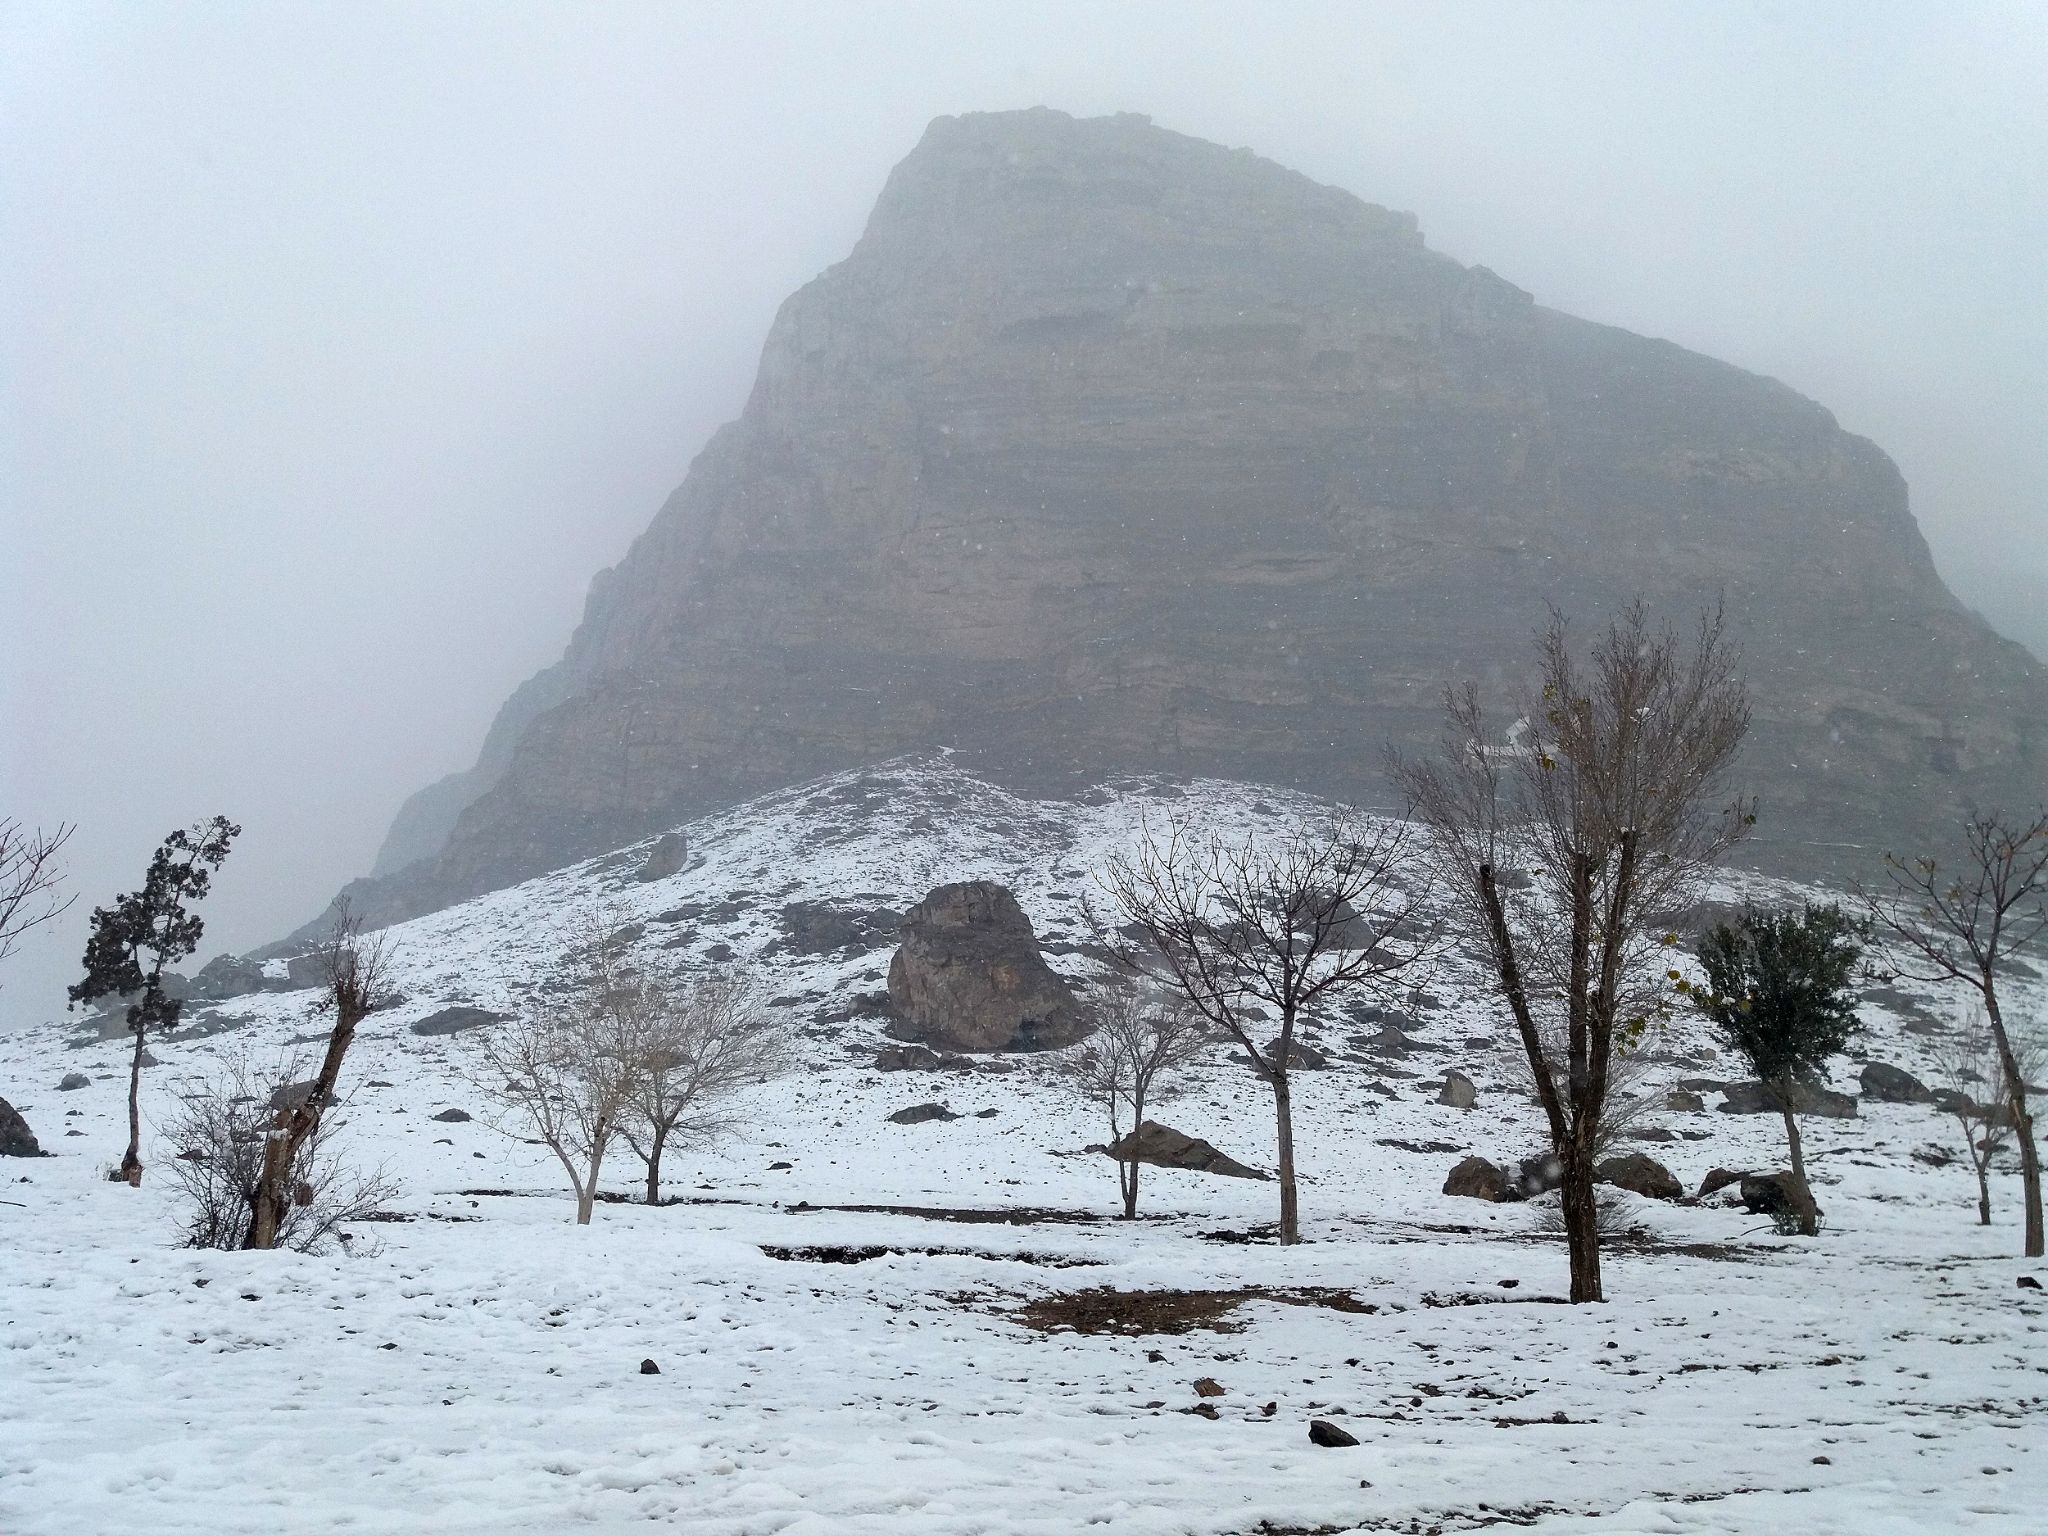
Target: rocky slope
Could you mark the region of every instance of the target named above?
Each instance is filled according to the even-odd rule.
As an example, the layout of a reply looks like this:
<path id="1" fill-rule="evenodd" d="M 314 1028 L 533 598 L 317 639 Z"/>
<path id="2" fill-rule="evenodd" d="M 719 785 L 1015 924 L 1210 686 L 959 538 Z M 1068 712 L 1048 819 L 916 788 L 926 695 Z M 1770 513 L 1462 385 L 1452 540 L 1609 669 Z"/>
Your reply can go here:
<path id="1" fill-rule="evenodd" d="M 1638 590 L 1681 621 L 1724 597 L 1759 706 L 1748 766 L 1766 813 L 1755 855 L 1786 871 L 1870 861 L 1882 845 L 1915 846 L 1965 798 L 2030 802 L 2048 782 L 2048 674 L 1960 606 L 1937 578 L 1891 461 L 1789 388 L 1672 346 L 1545 310 L 1503 278 L 1430 252 L 1413 221 L 1258 159 L 1123 117 L 1081 120 L 1042 110 L 940 119 L 889 179 L 857 248 L 782 307 L 744 413 L 715 437 L 622 564 L 599 575 L 565 657 L 509 701 L 478 767 L 409 805 L 357 903 L 397 917 L 494 888 L 778 784 L 939 744 L 1020 789 L 1055 789 L 1115 770 L 1218 773 L 1373 801 L 1384 743 L 1430 744 L 1443 682 L 1514 674 L 1549 603 L 1592 623 Z"/>

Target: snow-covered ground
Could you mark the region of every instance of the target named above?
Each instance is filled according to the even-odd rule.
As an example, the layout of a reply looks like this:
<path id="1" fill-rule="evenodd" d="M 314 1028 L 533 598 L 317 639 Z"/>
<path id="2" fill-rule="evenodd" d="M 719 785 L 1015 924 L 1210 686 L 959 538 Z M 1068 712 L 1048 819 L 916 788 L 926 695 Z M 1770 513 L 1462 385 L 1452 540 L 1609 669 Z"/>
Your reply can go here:
<path id="1" fill-rule="evenodd" d="M 1604 1307 L 1563 1307 L 1564 1255 L 1540 1205 L 1496 1206 L 1441 1195 L 1445 1171 L 1468 1149 L 1507 1160 L 1539 1140 L 1511 1040 L 1469 963 L 1450 955 L 1404 1008 L 1417 1053 L 1388 1059 L 1351 1042 L 1379 1027 L 1333 1017 L 1315 1035 L 1334 1065 L 1296 1079 L 1306 1244 L 1289 1250 L 1242 1239 L 1272 1217 L 1272 1185 L 1148 1169 L 1144 1222 L 1112 1222 L 1113 1165 L 1079 1150 L 1105 1132 L 1033 1057 L 1008 1072 L 875 1073 L 881 1021 L 846 1005 L 880 988 L 889 953 L 800 954 L 783 928 L 784 903 L 904 908 L 940 881 L 988 876 L 1012 884 L 1061 968 L 1079 975 L 1090 870 L 1132 835 L 1141 808 L 1250 827 L 1293 810 L 1289 796 L 1224 784 L 1132 785 L 1079 806 L 1024 802 L 929 761 L 838 777 L 691 824 L 692 864 L 670 880 L 639 884 L 631 849 L 394 929 L 401 1007 L 371 1017 L 348 1064 L 348 1147 L 398 1178 L 401 1221 L 358 1226 L 347 1251 L 324 1257 L 180 1250 L 171 1182 L 156 1167 L 139 1192 L 103 1180 L 125 1137 L 123 1042 L 80 1043 L 75 1022 L 0 1038 L 0 1085 L 56 1156 L 0 1165 L 0 1532 L 53 1533 L 602 1532 L 656 1526 L 711 1533 L 1430 1532 L 1509 1524 L 1558 1533 L 2048 1531 L 2048 1299 L 2016 1282 L 2048 1267 L 2017 1260 L 2016 1178 L 1998 1178 L 1996 1225 L 1978 1229 L 1969 1174 L 1910 1155 L 1955 1133 L 1929 1108 L 1866 1103 L 1859 1118 L 1804 1123 L 1827 1228 L 1817 1240 L 1780 1240 L 1735 1206 L 1671 1206 L 1621 1195 Z M 742 1136 L 669 1170 L 682 1205 L 606 1205 L 579 1230 L 558 1170 L 541 1150 L 436 1112 L 481 1107 L 456 1071 L 469 1037 L 416 1037 L 408 1025 L 454 1001 L 512 1008 L 589 911 L 644 920 L 648 947 L 757 955 L 812 1064 L 755 1095 Z M 276 1052 L 322 1028 L 301 992 L 236 999 L 214 1013 L 239 1027 L 156 1045 L 144 1104 L 159 1119 L 220 1051 Z M 1047 1331 L 1019 1315 L 1029 1303 L 1093 1288 L 1213 1291 L 1211 1325 L 1170 1333 Z M 1270 1163 L 1270 1109 L 1223 1052 L 1159 1116 L 1251 1164 Z M 1648 1150 L 1693 1188 L 1710 1166 L 1775 1166 L 1779 1126 L 1709 1111 L 1650 1115 Z M 1680 1024 L 1654 1043 L 1655 1084 L 1739 1075 Z M 1927 1074 L 1913 1002 L 1870 1010 L 1869 1055 Z M 1446 1066 L 1479 1084 L 1471 1112 L 1432 1102 Z M 895 1126 L 891 1110 L 938 1099 L 962 1119 Z M 1324 1450 L 1306 1438 L 1311 1417 L 1346 1425 L 1361 1445 Z M 629 1154 L 610 1164 L 616 1190 L 635 1187 Z"/>

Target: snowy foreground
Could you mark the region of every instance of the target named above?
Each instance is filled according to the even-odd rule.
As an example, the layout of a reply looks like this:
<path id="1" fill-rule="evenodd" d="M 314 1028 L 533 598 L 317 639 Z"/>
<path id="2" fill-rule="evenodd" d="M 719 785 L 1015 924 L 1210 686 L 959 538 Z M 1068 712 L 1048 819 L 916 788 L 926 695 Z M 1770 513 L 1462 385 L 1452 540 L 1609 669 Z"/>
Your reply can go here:
<path id="1" fill-rule="evenodd" d="M 796 790 L 691 826 L 693 863 L 670 880 L 637 884 L 630 850 L 395 929 L 404 1006 L 372 1016 L 348 1066 L 350 1148 L 400 1181 L 394 1213 L 327 1258 L 180 1250 L 170 1182 L 156 1166 L 140 1193 L 103 1180 L 124 1139 L 122 1043 L 80 1043 L 76 1022 L 0 1038 L 0 1084 L 56 1157 L 0 1167 L 0 1532 L 53 1533 L 606 1532 L 657 1526 L 712 1533 L 1423 1532 L 1511 1526 L 1563 1533 L 2048 1531 L 2048 1305 L 2017 1253 L 2017 1179 L 1997 1180 L 1998 1225 L 1977 1229 L 1969 1174 L 1910 1155 L 1955 1133 L 1928 1108 L 1865 1103 L 1860 1119 L 1805 1122 L 1827 1229 L 1816 1241 L 1780 1240 L 1735 1206 L 1670 1206 L 1622 1195 L 1604 1307 L 1563 1307 L 1564 1254 L 1539 1205 L 1498 1207 L 1439 1194 L 1446 1170 L 1468 1149 L 1502 1160 L 1534 1151 L 1538 1133 L 1511 1044 L 1466 961 L 1446 959 L 1415 1006 L 1419 1050 L 1396 1060 L 1348 1043 L 1362 1026 L 1338 1017 L 1316 1035 L 1334 1065 L 1297 1079 L 1306 1244 L 1290 1251 L 1243 1239 L 1271 1219 L 1272 1185 L 1148 1170 L 1145 1222 L 1112 1222 L 1113 1165 L 1080 1149 L 1104 1135 L 1033 1058 L 1007 1073 L 874 1073 L 880 1022 L 843 1005 L 880 987 L 889 951 L 807 956 L 780 942 L 785 902 L 904 907 L 943 879 L 1007 879 L 1054 950 L 1079 940 L 1089 868 L 1131 835 L 1141 804 L 1240 826 L 1288 809 L 1285 797 L 1218 784 L 1062 807 L 1019 802 L 939 765 L 899 765 Z M 419 1038 L 407 1026 L 451 1001 L 510 1007 L 582 907 L 616 903 L 679 953 L 758 952 L 816 1067 L 758 1093 L 744 1135 L 670 1170 L 675 1206 L 606 1205 L 580 1230 L 558 1171 L 540 1150 L 437 1112 L 482 1107 L 455 1071 L 466 1037 Z M 240 1027 L 157 1045 L 144 1105 L 159 1118 L 219 1051 L 275 1052 L 321 1028 L 302 992 L 236 999 L 213 1017 Z M 1222 1054 L 1160 1117 L 1250 1163 L 1270 1162 L 1270 1115 L 1243 1071 Z M 1675 1140 L 1642 1146 L 1693 1188 L 1710 1166 L 1776 1166 L 1782 1133 L 1773 1118 L 1718 1115 L 1653 1114 Z M 1736 1075 L 1687 1029 L 1672 1029 L 1652 1082 Z M 1872 1007 L 1870 1054 L 1926 1074 L 1909 1018 Z M 1060 1298 L 1097 1287 L 1216 1294 L 1066 1309 Z M 1472 1112 L 1432 1102 L 1445 1066 L 1480 1085 Z M 938 1099 L 960 1120 L 895 1126 L 891 1110 Z M 1347 1426 L 1357 1448 L 1312 1446 L 1312 1416 Z M 631 1191 L 638 1165 L 621 1155 L 612 1187 Z"/>

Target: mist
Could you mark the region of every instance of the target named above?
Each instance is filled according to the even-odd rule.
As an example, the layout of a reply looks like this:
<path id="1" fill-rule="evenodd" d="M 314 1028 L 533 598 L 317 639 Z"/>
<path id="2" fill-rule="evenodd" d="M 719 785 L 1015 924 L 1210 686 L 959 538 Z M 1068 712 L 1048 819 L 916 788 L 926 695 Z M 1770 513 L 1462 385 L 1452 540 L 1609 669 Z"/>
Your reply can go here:
<path id="1" fill-rule="evenodd" d="M 562 650 L 593 574 L 620 557 L 716 427 L 739 411 L 777 304 L 850 248 L 885 177 L 934 115 L 1045 104 L 1083 115 L 1133 110 L 1416 215 L 1433 248 L 1495 270 L 1553 308 L 1655 335 L 1786 381 L 1893 455 L 1944 577 L 2004 632 L 2048 656 L 2048 104 L 2048 16 L 2036 7 L 1859 4 L 1786 6 L 1032 5 L 130 7 L 16 4 L 0 14 L 0 502 L 7 582 L 3 812 L 43 826 L 72 821 L 70 913 L 33 936 L 0 978 L 0 1023 L 24 1024 L 61 1009 L 91 906 L 134 884 L 164 832 L 220 811 L 246 828 L 208 903 L 201 958 L 279 937 L 370 864 L 397 804 L 430 779 L 470 763 L 503 696 Z"/>

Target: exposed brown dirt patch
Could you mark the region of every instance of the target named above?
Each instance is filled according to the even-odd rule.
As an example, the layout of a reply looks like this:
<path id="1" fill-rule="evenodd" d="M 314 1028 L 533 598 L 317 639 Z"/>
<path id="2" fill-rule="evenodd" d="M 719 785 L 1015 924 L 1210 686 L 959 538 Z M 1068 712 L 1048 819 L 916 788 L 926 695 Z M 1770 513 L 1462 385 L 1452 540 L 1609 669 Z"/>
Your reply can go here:
<path id="1" fill-rule="evenodd" d="M 1321 1306 L 1342 1312 L 1369 1314 L 1378 1311 L 1377 1305 L 1362 1301 L 1352 1292 L 1330 1288 L 1247 1288 L 1223 1290 L 1121 1290 L 1111 1286 L 1094 1288 L 1038 1298 L 1007 1313 L 1012 1320 L 1046 1333 L 1065 1331 L 1133 1337 L 1160 1334 L 1183 1334 L 1191 1331 L 1236 1332 L 1246 1325 L 1233 1315 L 1242 1302 L 1257 1299 L 1294 1305 Z"/>

